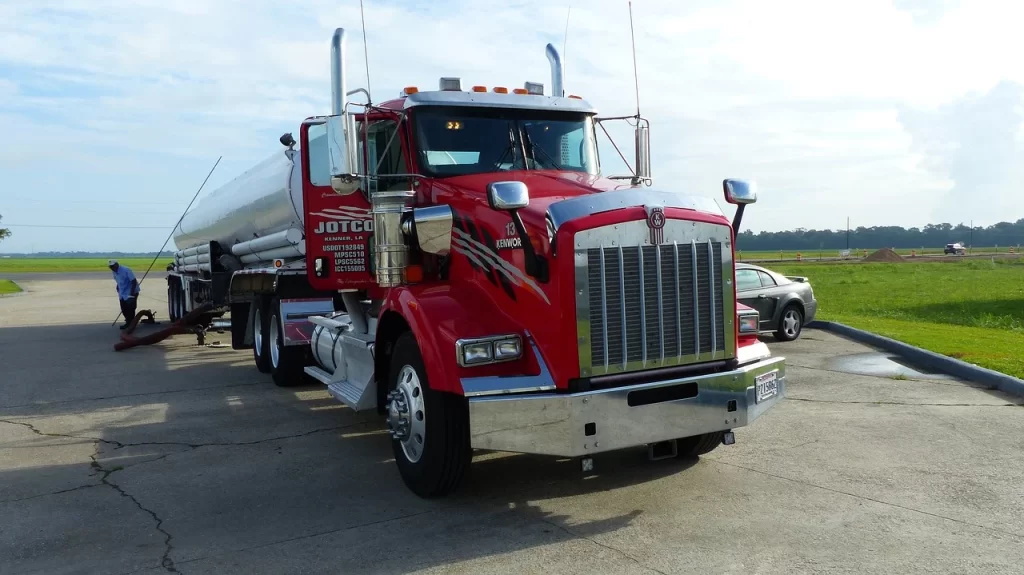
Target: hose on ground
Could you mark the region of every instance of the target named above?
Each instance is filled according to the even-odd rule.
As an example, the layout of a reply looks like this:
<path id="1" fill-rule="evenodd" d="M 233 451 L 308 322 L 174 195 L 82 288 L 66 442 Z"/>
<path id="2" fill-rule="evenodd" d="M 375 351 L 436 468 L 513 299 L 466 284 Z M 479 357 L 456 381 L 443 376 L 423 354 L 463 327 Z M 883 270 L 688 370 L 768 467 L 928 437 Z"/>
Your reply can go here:
<path id="1" fill-rule="evenodd" d="M 149 310 L 143 310 L 139 312 L 128 327 L 121 334 L 121 341 L 114 345 L 114 351 L 121 351 L 137 346 L 154 344 L 174 335 L 190 333 L 194 333 L 204 318 L 214 307 L 212 303 L 207 303 L 197 308 L 169 326 L 159 331 L 136 338 L 130 334 L 137 326 L 141 317 L 148 315 L 151 321 L 154 314 Z"/>

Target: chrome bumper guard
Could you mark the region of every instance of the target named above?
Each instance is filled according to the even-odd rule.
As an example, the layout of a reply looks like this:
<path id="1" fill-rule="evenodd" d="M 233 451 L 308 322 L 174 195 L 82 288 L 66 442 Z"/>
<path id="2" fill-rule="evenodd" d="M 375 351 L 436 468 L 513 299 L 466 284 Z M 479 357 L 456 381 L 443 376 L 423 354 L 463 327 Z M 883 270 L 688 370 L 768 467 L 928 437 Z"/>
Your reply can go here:
<path id="1" fill-rule="evenodd" d="M 544 393 L 516 395 L 469 397 L 471 444 L 472 448 L 571 457 L 587 455 L 746 426 L 768 410 L 785 395 L 785 360 L 779 357 L 751 363 L 729 372 L 661 381 L 611 389 L 571 394 Z M 756 402 L 755 379 L 776 371 L 777 393 L 773 396 Z"/>

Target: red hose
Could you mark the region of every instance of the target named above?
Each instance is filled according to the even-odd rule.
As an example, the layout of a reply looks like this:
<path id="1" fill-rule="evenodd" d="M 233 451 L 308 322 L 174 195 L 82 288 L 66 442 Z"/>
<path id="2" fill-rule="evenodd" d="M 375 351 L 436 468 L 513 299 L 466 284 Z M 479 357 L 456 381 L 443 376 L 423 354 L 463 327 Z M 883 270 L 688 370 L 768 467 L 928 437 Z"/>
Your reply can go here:
<path id="1" fill-rule="evenodd" d="M 143 310 L 139 312 L 129 325 L 121 334 L 121 341 L 114 345 L 114 351 L 120 351 L 142 345 L 152 345 L 176 334 L 195 333 L 195 326 L 200 323 L 204 316 L 213 308 L 212 304 L 204 304 L 164 329 L 138 338 L 129 335 L 136 328 L 142 316 L 148 316 L 150 321 L 146 323 L 152 323 L 153 313 L 149 310 Z"/>

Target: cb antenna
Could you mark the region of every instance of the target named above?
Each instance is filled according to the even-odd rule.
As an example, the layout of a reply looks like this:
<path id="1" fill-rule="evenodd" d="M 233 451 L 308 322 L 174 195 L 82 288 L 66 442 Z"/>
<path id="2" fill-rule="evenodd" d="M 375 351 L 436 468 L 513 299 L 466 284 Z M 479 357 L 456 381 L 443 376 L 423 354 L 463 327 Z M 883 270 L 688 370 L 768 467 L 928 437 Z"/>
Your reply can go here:
<path id="1" fill-rule="evenodd" d="M 634 72 L 635 87 L 636 95 L 637 115 L 638 119 L 640 115 L 638 78 L 637 71 L 636 56 L 635 41 L 633 28 L 632 5 L 632 1 L 628 2 L 629 10 L 630 25 L 632 49 Z"/>
<path id="2" fill-rule="evenodd" d="M 365 20 L 363 4 L 363 0 L 360 0 L 360 12 L 362 28 L 362 33 L 364 45 L 364 60 L 366 72 L 367 84 L 367 99 L 369 104 L 371 99 L 370 96 L 371 91 L 370 80 L 370 74 L 368 62 L 368 53 L 366 33 Z"/>
<path id="3" fill-rule="evenodd" d="M 571 5 L 569 5 L 567 15 L 565 27 L 565 31 L 563 37 L 562 64 L 563 62 L 563 86 L 564 84 L 564 79 L 566 75 L 565 73 L 567 60 L 567 36 L 569 24 L 569 18 L 571 14 Z"/>

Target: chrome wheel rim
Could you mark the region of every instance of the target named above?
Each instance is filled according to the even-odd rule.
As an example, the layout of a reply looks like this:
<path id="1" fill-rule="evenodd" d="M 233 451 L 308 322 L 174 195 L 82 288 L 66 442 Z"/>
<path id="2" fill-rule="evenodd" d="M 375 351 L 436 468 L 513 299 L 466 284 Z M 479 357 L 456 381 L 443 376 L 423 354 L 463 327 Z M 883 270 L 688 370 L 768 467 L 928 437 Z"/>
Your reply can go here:
<path id="1" fill-rule="evenodd" d="M 277 368 L 279 364 L 280 351 L 278 343 L 279 329 L 276 315 L 271 316 L 270 335 L 269 333 L 270 341 L 270 350 L 271 360 L 273 367 Z"/>
<path id="2" fill-rule="evenodd" d="M 255 354 L 259 357 L 262 353 L 262 344 L 263 344 L 261 315 L 260 310 L 257 311 L 254 322 L 254 346 Z"/>
<path id="3" fill-rule="evenodd" d="M 788 310 L 783 317 L 783 330 L 786 335 L 792 337 L 798 334 L 800 327 L 800 321 L 799 314 L 794 310 Z"/>
<path id="4" fill-rule="evenodd" d="M 389 394 L 387 420 L 389 432 L 394 439 L 399 442 L 406 459 L 412 463 L 418 462 L 423 455 L 425 436 L 425 412 L 424 391 L 416 370 L 411 366 L 405 365 L 399 373 L 396 389 Z"/>

